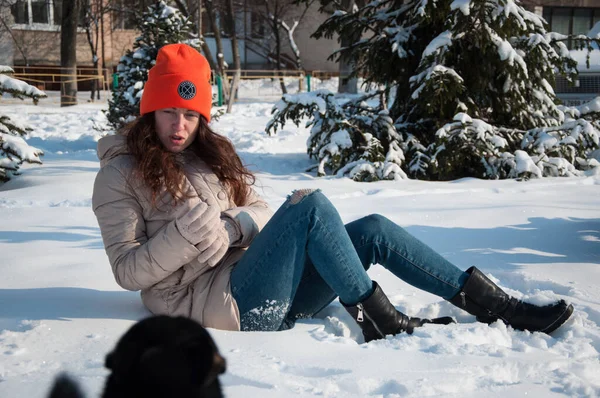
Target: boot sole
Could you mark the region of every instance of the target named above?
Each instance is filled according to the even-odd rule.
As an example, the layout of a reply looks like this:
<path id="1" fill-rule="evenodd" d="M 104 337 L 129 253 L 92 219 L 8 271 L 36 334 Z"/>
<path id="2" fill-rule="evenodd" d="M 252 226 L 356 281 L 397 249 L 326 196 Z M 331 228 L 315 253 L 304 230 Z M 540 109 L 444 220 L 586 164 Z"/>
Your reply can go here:
<path id="1" fill-rule="evenodd" d="M 543 332 L 547 334 L 549 334 L 558 328 L 568 320 L 572 314 L 574 310 L 573 304 L 569 304 L 565 309 L 563 313 L 552 323 L 544 329 L 540 331 Z"/>

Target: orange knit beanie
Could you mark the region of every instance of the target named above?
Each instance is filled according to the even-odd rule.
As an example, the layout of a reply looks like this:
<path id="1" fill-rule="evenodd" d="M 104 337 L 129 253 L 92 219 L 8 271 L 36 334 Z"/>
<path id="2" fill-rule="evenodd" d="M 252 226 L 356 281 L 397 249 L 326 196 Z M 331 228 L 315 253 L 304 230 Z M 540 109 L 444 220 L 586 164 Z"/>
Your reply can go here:
<path id="1" fill-rule="evenodd" d="M 211 70 L 206 58 L 193 48 L 184 44 L 171 44 L 162 47 L 158 53 L 155 65 L 150 69 L 148 79 L 144 87 L 140 105 L 140 115 L 164 108 L 182 108 L 197 111 L 209 121 L 212 101 L 212 88 L 210 84 L 210 78 Z"/>

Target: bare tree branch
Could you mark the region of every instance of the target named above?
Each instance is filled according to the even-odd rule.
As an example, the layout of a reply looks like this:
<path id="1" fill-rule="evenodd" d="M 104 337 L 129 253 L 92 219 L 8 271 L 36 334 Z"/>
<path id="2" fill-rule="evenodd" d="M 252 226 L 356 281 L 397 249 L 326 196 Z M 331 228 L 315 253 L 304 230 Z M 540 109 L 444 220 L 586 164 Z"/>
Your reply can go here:
<path id="1" fill-rule="evenodd" d="M 0 20 L 11 36 L 12 39 L 17 48 L 23 57 L 26 66 L 29 66 L 27 58 L 18 41 L 14 35 L 12 31 L 12 30 L 1 16 L 0 15 Z"/>

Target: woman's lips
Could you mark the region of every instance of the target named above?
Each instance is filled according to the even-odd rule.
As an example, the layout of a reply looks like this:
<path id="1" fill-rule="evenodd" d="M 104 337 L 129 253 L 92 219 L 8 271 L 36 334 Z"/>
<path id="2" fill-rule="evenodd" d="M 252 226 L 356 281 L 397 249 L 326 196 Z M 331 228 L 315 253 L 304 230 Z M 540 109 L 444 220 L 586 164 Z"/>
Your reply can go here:
<path id="1" fill-rule="evenodd" d="M 170 140 L 174 143 L 176 144 L 180 144 L 184 142 L 184 138 L 180 136 L 170 136 Z"/>

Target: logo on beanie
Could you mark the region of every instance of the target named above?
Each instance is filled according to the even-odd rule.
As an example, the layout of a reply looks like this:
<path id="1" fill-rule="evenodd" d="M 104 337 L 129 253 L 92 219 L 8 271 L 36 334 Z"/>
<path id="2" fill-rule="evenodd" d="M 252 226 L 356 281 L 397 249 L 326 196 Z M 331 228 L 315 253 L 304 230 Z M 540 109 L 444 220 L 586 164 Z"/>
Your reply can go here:
<path id="1" fill-rule="evenodd" d="M 178 93 L 180 97 L 186 100 L 189 100 L 195 97 L 196 93 L 196 88 L 194 84 L 192 82 L 188 81 L 184 81 L 179 84 L 178 89 Z"/>

